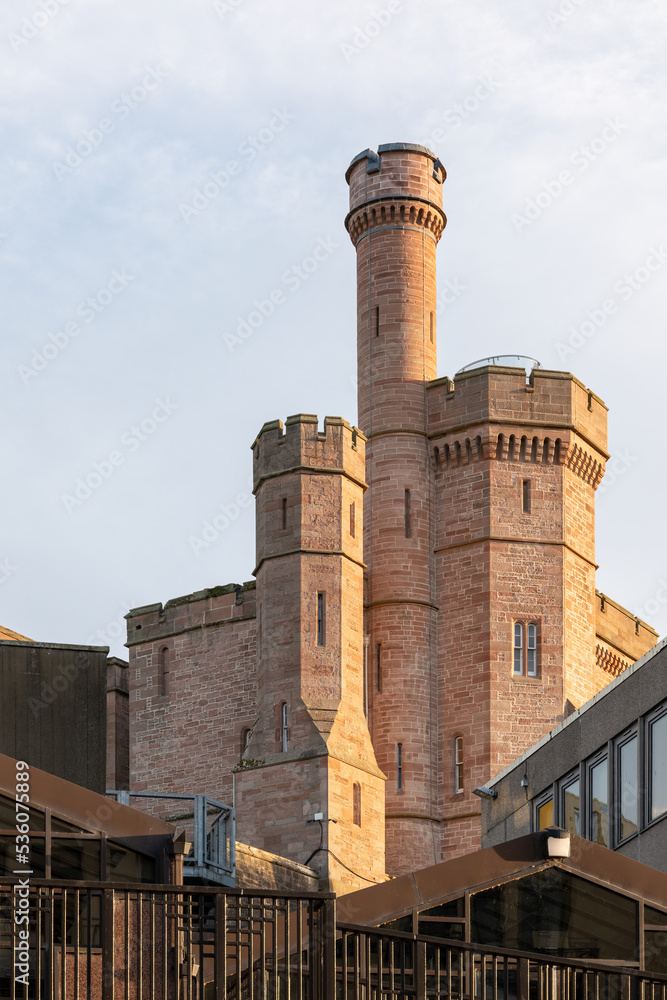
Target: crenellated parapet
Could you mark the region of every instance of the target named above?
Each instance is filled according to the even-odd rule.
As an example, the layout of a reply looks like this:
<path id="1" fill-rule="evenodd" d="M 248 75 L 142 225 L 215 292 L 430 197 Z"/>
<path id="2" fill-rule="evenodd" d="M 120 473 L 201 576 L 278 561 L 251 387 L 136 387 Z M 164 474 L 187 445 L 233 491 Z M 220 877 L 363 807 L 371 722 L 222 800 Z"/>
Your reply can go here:
<path id="1" fill-rule="evenodd" d="M 487 460 L 561 466 L 570 469 L 582 481 L 596 489 L 603 478 L 606 458 L 606 405 L 571 374 L 535 369 L 528 379 L 524 369 L 488 365 L 456 376 L 455 381 L 445 378 L 429 383 L 429 431 L 436 468 L 456 468 Z"/>
<path id="2" fill-rule="evenodd" d="M 263 482 L 274 477 L 296 472 L 338 474 L 343 475 L 365 489 L 365 437 L 359 430 L 340 417 L 324 417 L 324 431 L 319 431 L 317 415 L 297 414 L 286 418 L 285 425 L 279 420 L 265 423 L 253 444 L 253 492 L 257 492 Z"/>

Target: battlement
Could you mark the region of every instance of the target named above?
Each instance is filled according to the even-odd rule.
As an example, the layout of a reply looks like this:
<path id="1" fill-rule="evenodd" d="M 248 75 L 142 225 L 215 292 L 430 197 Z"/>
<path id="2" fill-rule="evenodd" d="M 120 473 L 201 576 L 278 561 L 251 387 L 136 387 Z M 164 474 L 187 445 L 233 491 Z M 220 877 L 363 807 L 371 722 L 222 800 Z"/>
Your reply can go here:
<path id="1" fill-rule="evenodd" d="M 304 472 L 313 471 L 344 475 L 365 488 L 365 437 L 358 429 L 339 417 L 325 417 L 323 433 L 318 430 L 318 416 L 310 414 L 297 414 L 287 418 L 284 426 L 280 419 L 265 423 L 252 446 L 254 455 L 253 490 L 255 494 L 264 480 L 290 472 Z"/>
<path id="2" fill-rule="evenodd" d="M 256 606 L 255 595 L 255 580 L 240 584 L 231 584 L 210 588 L 169 600 L 164 606 L 160 603 L 131 609 L 126 616 L 128 633 L 126 646 L 131 647 L 192 629 L 216 625 L 255 615 Z"/>
<path id="3" fill-rule="evenodd" d="M 355 245 L 364 234 L 377 227 L 423 228 L 431 232 L 437 243 L 446 224 L 446 218 L 442 210 L 442 185 L 446 177 L 445 168 L 433 152 L 424 146 L 408 143 L 391 143 L 378 146 L 378 152 L 367 148 L 353 159 L 346 173 L 346 179 L 350 187 L 350 211 L 344 222 Z"/>
<path id="4" fill-rule="evenodd" d="M 652 627 L 606 595 L 596 590 L 596 635 L 599 640 L 597 654 L 599 661 L 602 654 L 606 654 L 604 668 L 608 669 L 609 664 L 616 668 L 616 658 L 622 670 L 638 659 L 654 646 L 660 636 Z"/>
<path id="5" fill-rule="evenodd" d="M 487 425 L 486 437 L 490 454 L 484 457 L 494 457 L 500 435 L 506 443 L 513 434 L 520 441 L 523 435 L 531 442 L 534 436 L 543 443 L 545 439 L 540 430 L 552 432 L 547 439 L 561 438 L 568 446 L 568 450 L 581 446 L 571 439 L 575 434 L 594 455 L 596 463 L 607 458 L 607 405 L 570 373 L 536 368 L 528 378 L 524 369 L 489 365 L 483 367 L 459 373 L 453 381 L 448 378 L 434 380 L 428 384 L 429 412 L 429 437 L 434 438 L 469 434 L 477 425 Z"/>

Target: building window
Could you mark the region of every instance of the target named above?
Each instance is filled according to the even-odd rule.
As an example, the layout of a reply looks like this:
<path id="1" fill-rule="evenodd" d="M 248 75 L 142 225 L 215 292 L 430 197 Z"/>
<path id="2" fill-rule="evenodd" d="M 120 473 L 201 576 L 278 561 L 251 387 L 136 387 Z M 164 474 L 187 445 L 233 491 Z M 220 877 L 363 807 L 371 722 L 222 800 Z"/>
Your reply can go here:
<path id="1" fill-rule="evenodd" d="M 355 504 L 354 502 L 350 504 L 350 535 L 353 539 L 355 536 L 356 529 L 355 518 Z"/>
<path id="2" fill-rule="evenodd" d="M 282 519 L 282 528 L 284 531 L 287 527 L 287 499 L 285 496 L 282 500 L 282 509 L 281 513 Z"/>
<path id="3" fill-rule="evenodd" d="M 606 756 L 589 766 L 588 775 L 588 839 L 603 846 L 608 846 L 609 841 L 608 830 L 608 763 Z"/>
<path id="4" fill-rule="evenodd" d="M 324 646 L 326 637 L 325 632 L 326 626 L 325 615 L 326 611 L 325 604 L 325 593 L 320 591 L 317 595 L 317 646 Z"/>
<path id="5" fill-rule="evenodd" d="M 537 805 L 537 830 L 544 830 L 554 826 L 554 808 L 553 797 L 550 797 Z"/>
<path id="6" fill-rule="evenodd" d="M 433 343 L 434 341 L 434 312 L 430 310 L 430 342 Z"/>
<path id="7" fill-rule="evenodd" d="M 615 784 L 616 802 L 615 814 L 616 818 L 616 841 L 620 842 L 635 834 L 638 829 L 638 739 L 636 732 L 618 742 L 616 746 L 616 780 Z"/>
<path id="8" fill-rule="evenodd" d="M 649 774 L 649 799 L 648 818 L 649 822 L 667 812 L 667 714 L 662 708 L 663 714 L 649 721 L 648 728 L 648 748 L 649 760 L 648 764 Z"/>
<path id="9" fill-rule="evenodd" d="M 382 691 L 382 671 L 381 648 L 381 643 L 376 643 L 376 679 L 377 691 L 381 693 Z"/>
<path id="10" fill-rule="evenodd" d="M 356 781 L 353 785 L 353 824 L 361 827 L 361 785 Z"/>
<path id="11" fill-rule="evenodd" d="M 287 703 L 283 702 L 281 706 L 281 747 L 283 753 L 287 751 L 289 733 L 288 726 Z"/>
<path id="12" fill-rule="evenodd" d="M 580 781 L 578 776 L 571 777 L 565 779 L 561 787 L 560 796 L 560 826 L 577 836 L 581 836 L 580 805 Z"/>
<path id="13" fill-rule="evenodd" d="M 517 676 L 537 677 L 538 673 L 537 664 L 537 639 L 538 631 L 536 623 L 515 622 L 513 628 L 513 673 Z"/>
<path id="14" fill-rule="evenodd" d="M 454 788 L 456 793 L 463 792 L 463 736 L 456 736 L 454 743 Z"/>
<path id="15" fill-rule="evenodd" d="M 411 538 L 411 497 L 409 489 L 405 489 L 404 500 L 405 538 Z"/>
<path id="16" fill-rule="evenodd" d="M 161 648 L 159 652 L 158 675 L 158 690 L 160 696 L 166 696 L 169 692 L 168 676 L 169 672 L 169 650 L 166 646 Z"/>
<path id="17" fill-rule="evenodd" d="M 403 792 L 403 747 L 402 743 L 397 743 L 397 792 Z"/>
<path id="18" fill-rule="evenodd" d="M 522 509 L 523 513 L 531 513 L 531 481 L 525 478 L 522 482 Z"/>

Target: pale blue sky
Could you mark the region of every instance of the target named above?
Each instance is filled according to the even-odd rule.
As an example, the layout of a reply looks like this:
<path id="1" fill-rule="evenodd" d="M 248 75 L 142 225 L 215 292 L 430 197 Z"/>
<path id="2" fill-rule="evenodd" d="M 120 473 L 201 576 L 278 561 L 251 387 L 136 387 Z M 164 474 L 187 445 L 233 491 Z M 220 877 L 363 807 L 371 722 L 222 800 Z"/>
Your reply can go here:
<path id="1" fill-rule="evenodd" d="M 266 0 L 134 0 L 7 0 L 0 11 L 2 170 L 0 217 L 4 431 L 2 442 L 4 536 L 0 545 L 0 623 L 37 639 L 62 642 L 109 641 L 117 655 L 126 655 L 119 637 L 126 608 L 252 577 L 255 515 L 249 502 L 250 444 L 264 421 L 301 411 L 355 418 L 355 254 L 342 225 L 347 208 L 346 166 L 361 149 L 390 141 L 430 144 L 448 169 L 444 201 L 449 223 L 438 250 L 439 285 L 462 289 L 437 316 L 440 376 L 491 353 L 518 352 L 536 356 L 545 367 L 570 369 L 610 406 L 610 448 L 616 467 L 598 501 L 598 587 L 667 632 L 666 479 L 662 450 L 667 275 L 665 193 L 667 166 L 665 19 L 662 3 L 603 0 L 400 0 L 277 3 Z M 239 322 L 273 292 L 280 301 L 250 337 L 234 344 Z M 230 527 L 204 547 L 193 543 L 224 505 L 232 514 Z M 297 270 L 320 240 L 330 249 L 325 261 L 302 282 Z M 78 481 L 97 474 L 100 484 L 81 503 L 71 502 Z M 600 324 L 577 335 L 590 311 Z"/>

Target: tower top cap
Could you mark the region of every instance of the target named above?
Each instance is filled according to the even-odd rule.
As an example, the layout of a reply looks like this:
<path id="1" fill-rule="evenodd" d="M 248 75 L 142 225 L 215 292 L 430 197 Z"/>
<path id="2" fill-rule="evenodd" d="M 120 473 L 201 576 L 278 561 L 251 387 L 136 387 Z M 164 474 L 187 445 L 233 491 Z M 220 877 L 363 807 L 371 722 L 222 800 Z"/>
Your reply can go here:
<path id="1" fill-rule="evenodd" d="M 385 152 L 400 151 L 419 154 L 428 157 L 444 171 L 439 159 L 433 151 L 423 145 L 412 143 L 395 142 L 379 145 L 377 152 L 369 148 L 363 151 L 353 158 L 346 172 L 346 181 L 349 183 L 350 172 L 355 164 L 364 159 L 369 161 L 367 168 L 369 172 L 379 166 L 380 155 Z"/>

